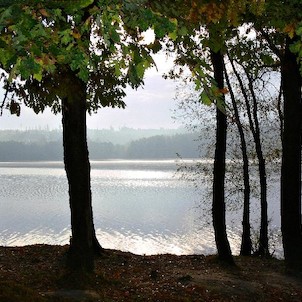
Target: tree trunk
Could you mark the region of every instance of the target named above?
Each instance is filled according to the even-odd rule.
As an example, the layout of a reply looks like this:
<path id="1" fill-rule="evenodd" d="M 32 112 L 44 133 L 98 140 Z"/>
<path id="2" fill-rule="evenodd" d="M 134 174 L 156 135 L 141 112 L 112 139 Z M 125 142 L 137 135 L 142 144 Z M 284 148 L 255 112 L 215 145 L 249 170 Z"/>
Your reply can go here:
<path id="1" fill-rule="evenodd" d="M 72 235 L 69 252 L 69 259 L 68 263 L 70 267 L 78 271 L 83 271 L 88 272 L 93 270 L 94 266 L 94 257 L 95 251 L 101 248 L 96 238 L 93 220 L 91 198 L 90 175 L 90 166 L 88 154 L 86 127 L 86 86 L 72 71 L 63 75 L 61 85 L 64 85 L 65 97 L 62 98 L 62 113 L 63 135 L 64 159 L 65 168 L 68 180 L 70 202 Z"/>
<path id="2" fill-rule="evenodd" d="M 294 268 L 302 268 L 302 245 L 301 222 L 301 124 L 302 120 L 301 109 L 301 89 L 302 81 L 296 56 L 290 52 L 289 45 L 295 41 L 288 38 L 286 42 L 286 46 L 284 55 L 282 59 L 281 72 L 281 76 L 284 100 L 284 120 L 283 143 L 283 148 L 281 174 L 281 226 L 283 238 L 283 244 L 285 260 L 288 266 Z"/>
<path id="3" fill-rule="evenodd" d="M 252 133 L 255 145 L 256 152 L 258 160 L 258 164 L 260 187 L 260 197 L 261 215 L 260 232 L 259 245 L 258 249 L 255 254 L 263 256 L 269 256 L 268 229 L 268 225 L 267 202 L 267 188 L 266 171 L 266 167 L 265 160 L 263 155 L 261 142 L 259 122 L 258 119 L 257 98 L 254 91 L 253 82 L 248 70 L 242 66 L 244 70 L 248 80 L 248 85 L 252 100 L 253 104 L 253 110 L 251 110 L 250 99 L 246 91 L 242 80 L 234 65 L 233 61 L 231 60 L 232 67 L 240 86 L 245 101 L 247 112 L 250 128 Z"/>
<path id="4" fill-rule="evenodd" d="M 227 131 L 227 123 L 226 116 L 217 106 L 216 112 L 217 116 L 216 143 L 214 165 L 213 197 L 212 213 L 213 219 L 213 224 L 215 235 L 215 239 L 219 258 L 228 263 L 232 264 L 234 263 L 229 242 L 227 237 L 225 213 L 225 192 L 224 188 L 225 174 L 226 139 Z M 223 55 L 219 52 L 211 51 L 211 59 L 214 71 L 214 77 L 219 89 L 222 89 L 224 85 L 224 81 L 223 74 L 224 68 Z"/>
<path id="5" fill-rule="evenodd" d="M 259 123 L 258 116 L 258 110 L 257 99 L 253 85 L 253 81 L 247 70 L 245 70 L 248 80 L 248 84 L 249 88 L 252 98 L 253 104 L 253 108 L 252 112 L 254 123 L 254 127 L 252 127 L 252 132 L 255 144 L 255 147 L 258 160 L 258 164 L 260 187 L 260 197 L 261 215 L 260 230 L 259 245 L 258 249 L 254 254 L 261 256 L 270 256 L 269 250 L 268 233 L 268 217 L 267 188 L 266 165 L 265 160 L 262 149 L 261 136 Z"/>
<path id="6" fill-rule="evenodd" d="M 259 135 L 257 135 L 256 146 L 256 151 L 258 159 L 259 174 L 260 184 L 260 193 L 261 215 L 260 232 L 259 243 L 259 247 L 255 254 L 262 256 L 270 256 L 269 250 L 268 235 L 268 214 L 267 210 L 268 206 L 267 201 L 267 189 L 266 168 L 265 161 L 261 147 L 261 143 Z"/>
<path id="7" fill-rule="evenodd" d="M 234 93 L 232 89 L 231 85 L 226 69 L 225 70 L 225 76 L 228 87 L 230 94 L 236 123 L 240 139 L 243 165 L 242 167 L 243 169 L 244 193 L 243 211 L 242 228 L 242 239 L 241 244 L 240 255 L 245 256 L 250 256 L 252 252 L 251 230 L 250 223 L 250 188 L 249 167 L 249 163 L 247 151 L 247 146 L 244 132 L 242 124 L 240 119 L 239 112 Z M 230 61 L 232 59 L 229 57 Z"/>
<path id="8" fill-rule="evenodd" d="M 243 168 L 244 190 L 244 199 L 243 214 L 242 227 L 243 225 L 242 239 L 240 253 L 240 255 L 246 256 L 250 256 L 252 251 L 251 231 L 250 220 L 250 191 L 249 168 L 249 163 L 247 153 L 246 143 L 242 127 L 242 124 L 239 131 L 240 135 L 241 145 L 241 147 L 243 159 Z"/>

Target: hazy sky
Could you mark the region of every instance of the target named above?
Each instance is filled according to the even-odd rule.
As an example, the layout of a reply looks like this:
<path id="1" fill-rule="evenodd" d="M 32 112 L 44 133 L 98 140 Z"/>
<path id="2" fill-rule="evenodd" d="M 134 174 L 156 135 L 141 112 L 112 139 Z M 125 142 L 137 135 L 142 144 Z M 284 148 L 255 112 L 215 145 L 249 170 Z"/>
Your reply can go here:
<path id="1" fill-rule="evenodd" d="M 174 100 L 176 84 L 172 81 L 163 79 L 162 74 L 168 71 L 172 65 L 172 60 L 167 59 L 164 55 L 157 55 L 155 59 L 158 69 L 158 73 L 155 68 L 147 71 L 144 87 L 137 90 L 127 89 L 127 94 L 125 101 L 127 105 L 126 109 L 110 108 L 99 109 L 98 113 L 88 117 L 87 122 L 88 128 L 107 128 L 111 127 L 118 128 L 122 127 L 141 128 L 178 128 L 182 124 L 177 124 L 173 119 L 173 109 L 177 107 Z M 11 129 L 46 128 L 47 126 L 51 129 L 59 128 L 61 124 L 61 114 L 56 116 L 48 110 L 42 114 L 36 115 L 32 109 L 22 107 L 20 117 L 13 116 L 9 114 L 8 110 L 5 110 L 3 116 L 0 116 L 0 129 Z M 3 94 L 1 92 L 1 100 Z"/>

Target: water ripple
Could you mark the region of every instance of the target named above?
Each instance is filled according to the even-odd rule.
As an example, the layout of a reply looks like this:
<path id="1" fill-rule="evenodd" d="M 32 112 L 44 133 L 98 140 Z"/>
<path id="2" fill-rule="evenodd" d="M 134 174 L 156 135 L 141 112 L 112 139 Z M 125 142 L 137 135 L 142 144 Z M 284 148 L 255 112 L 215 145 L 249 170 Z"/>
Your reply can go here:
<path id="1" fill-rule="evenodd" d="M 160 253 L 187 254 L 212 254 L 216 252 L 215 243 L 212 229 L 205 227 L 200 230 L 200 209 L 195 208 L 199 195 L 189 183 L 174 178 L 175 163 L 167 161 L 163 162 L 153 162 L 143 161 L 139 162 L 123 161 L 117 162 L 92 162 L 92 191 L 95 222 L 98 237 L 102 245 L 106 248 L 118 249 L 139 254 L 156 254 Z M 69 244 L 70 230 L 69 224 L 70 218 L 68 199 L 68 185 L 62 163 L 44 163 L 12 163 L 0 164 L 0 245 L 10 246 L 40 243 L 53 244 Z M 276 203 L 270 203 L 270 213 L 274 213 L 272 221 L 277 226 L 272 239 L 275 255 L 282 256 L 281 239 L 276 235 L 280 229 L 280 212 Z M 240 217 L 234 216 L 235 225 L 227 230 L 233 253 L 238 254 L 240 249 L 241 231 Z M 273 200 L 279 200 L 277 184 L 274 188 Z"/>

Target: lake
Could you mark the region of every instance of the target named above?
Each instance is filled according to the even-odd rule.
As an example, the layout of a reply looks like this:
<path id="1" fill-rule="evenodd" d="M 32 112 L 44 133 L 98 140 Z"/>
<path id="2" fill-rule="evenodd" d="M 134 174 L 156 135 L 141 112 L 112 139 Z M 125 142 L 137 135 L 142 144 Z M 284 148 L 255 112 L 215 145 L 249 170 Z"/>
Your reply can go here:
<path id="1" fill-rule="evenodd" d="M 208 254 L 216 252 L 212 228 L 204 223 L 202 208 L 200 204 L 200 194 L 194 187 L 192 183 L 178 178 L 176 173 L 177 162 L 173 160 L 149 161 L 137 161 L 115 160 L 111 161 L 91 161 L 91 179 L 94 219 L 97 236 L 103 247 L 128 251 L 138 254 L 154 254 L 163 253 L 186 254 Z M 68 199 L 68 187 L 65 173 L 62 162 L 16 162 L 12 163 L 0 163 L 0 245 L 9 246 L 15 246 L 39 243 L 52 244 L 68 244 L 70 236 L 70 219 Z M 231 213 L 228 217 L 229 224 L 228 233 L 233 252 L 238 253 L 240 245 L 240 214 Z M 274 229 L 280 228 L 278 207 L 276 203 L 278 196 L 274 195 L 271 210 Z M 280 243 L 275 247 L 277 256 L 282 254 Z M 271 189 L 275 192 L 276 188 Z"/>

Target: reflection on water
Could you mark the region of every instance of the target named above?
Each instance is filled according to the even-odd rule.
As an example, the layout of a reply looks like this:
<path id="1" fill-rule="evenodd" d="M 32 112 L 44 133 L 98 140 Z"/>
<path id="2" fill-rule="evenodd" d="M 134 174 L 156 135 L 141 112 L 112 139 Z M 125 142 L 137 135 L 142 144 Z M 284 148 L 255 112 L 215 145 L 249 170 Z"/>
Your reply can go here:
<path id="1" fill-rule="evenodd" d="M 154 234 L 146 234 L 142 232 L 135 233 L 130 231 L 122 232 L 114 230 L 108 230 L 96 229 L 97 236 L 104 248 L 113 249 L 117 249 L 123 251 L 129 251 L 136 254 L 149 255 L 163 253 L 168 253 L 180 255 L 185 254 L 212 254 L 216 252 L 213 233 L 211 230 L 204 230 L 200 232 L 197 231 L 185 234 L 171 233 L 164 234 L 160 233 Z M 53 229 L 41 228 L 30 230 L 28 233 L 13 232 L 7 230 L 0 232 L 0 239 L 1 245 L 10 246 L 22 246 L 28 244 L 38 244 L 38 243 L 63 245 L 69 242 L 70 234 L 70 229 L 66 228 L 56 233 Z M 231 232 L 230 241 L 234 253 L 239 254 L 239 244 L 240 239 L 238 235 Z"/>
<path id="2" fill-rule="evenodd" d="M 92 187 L 94 218 L 97 235 L 103 247 L 128 251 L 139 254 L 150 254 L 165 253 L 184 254 L 201 253 L 206 254 L 216 252 L 212 229 L 208 227 L 200 228 L 200 214 L 196 208 L 198 195 L 191 184 L 180 180 L 175 177 L 176 165 L 174 161 L 100 161 L 92 163 Z M 0 245 L 13 246 L 39 243 L 54 244 L 65 244 L 69 242 L 70 234 L 70 223 L 68 199 L 68 187 L 62 162 L 42 162 L 26 163 L 0 163 Z M 240 220 L 236 219 L 238 225 L 229 230 L 230 242 L 234 253 L 238 253 L 240 240 Z"/>

